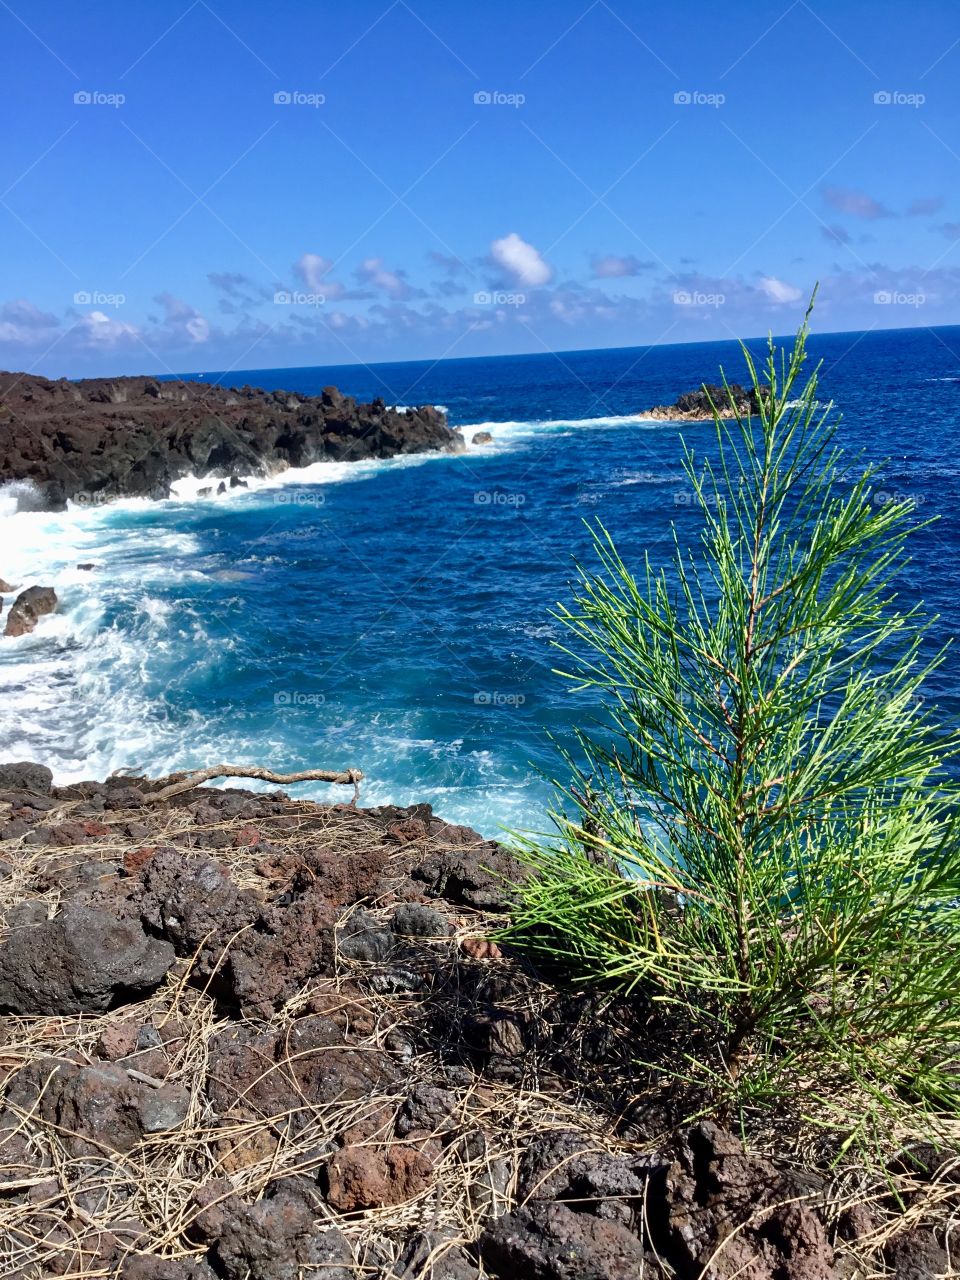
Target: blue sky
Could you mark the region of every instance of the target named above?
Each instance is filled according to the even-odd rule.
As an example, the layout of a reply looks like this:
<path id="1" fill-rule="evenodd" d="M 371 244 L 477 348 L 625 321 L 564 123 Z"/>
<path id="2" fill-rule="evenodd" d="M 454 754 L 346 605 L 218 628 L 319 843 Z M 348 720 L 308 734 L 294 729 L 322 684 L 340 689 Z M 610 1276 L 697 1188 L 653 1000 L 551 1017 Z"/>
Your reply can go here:
<path id="1" fill-rule="evenodd" d="M 0 98 L 8 122 L 0 215 L 0 365 L 54 376 L 341 363 L 701 340 L 791 329 L 814 280 L 822 281 L 816 325 L 827 330 L 948 324 L 960 321 L 960 14 L 955 3 L 707 3 L 409 0 L 133 3 L 0 0 L 0 40 L 7 56 Z"/>

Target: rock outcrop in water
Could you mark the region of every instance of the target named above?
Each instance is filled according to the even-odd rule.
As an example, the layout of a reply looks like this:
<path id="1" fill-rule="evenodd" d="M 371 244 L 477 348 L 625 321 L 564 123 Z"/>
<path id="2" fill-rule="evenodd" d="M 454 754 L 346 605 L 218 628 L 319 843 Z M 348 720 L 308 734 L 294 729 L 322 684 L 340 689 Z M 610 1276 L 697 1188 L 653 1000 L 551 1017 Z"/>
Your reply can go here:
<path id="1" fill-rule="evenodd" d="M 244 475 L 264 474 L 321 461 L 349 461 L 431 451 L 459 451 L 465 446 L 461 434 L 448 427 L 444 413 L 428 405 L 399 413 L 379 399 L 364 405 L 328 386 L 318 397 L 244 387 L 233 389 L 198 382 L 162 381 L 147 377 L 53 381 L 29 374 L 0 373 L 0 483 L 15 481 L 34 483 L 49 506 L 62 507 L 68 499 L 93 504 L 121 496 L 168 497 L 172 483 L 188 474 L 236 483 Z"/>
<path id="2" fill-rule="evenodd" d="M 667 1100 L 636 1093 L 637 1059 L 652 1035 L 649 1007 L 553 985 L 489 940 L 523 871 L 503 847 L 435 816 L 429 805 L 365 810 L 290 800 L 285 794 L 199 788 L 158 801 L 156 780 L 122 776 L 57 788 L 43 765 L 0 764 L 0 1197 L 0 1272 L 5 1276 L 103 1275 L 125 1280 L 555 1280 L 833 1280 L 872 1273 L 913 1280 L 955 1273 L 923 1205 L 936 1206 L 942 1226 L 960 1206 L 955 1160 L 932 1150 L 911 1158 L 903 1199 L 878 1175 L 859 1194 L 844 1172 L 805 1168 L 774 1130 L 762 1155 L 715 1122 L 668 1123 Z"/>
<path id="3" fill-rule="evenodd" d="M 56 592 L 51 587 L 31 586 L 17 596 L 8 613 L 3 635 L 9 637 L 17 637 L 33 631 L 40 617 L 53 612 L 56 608 L 57 602 Z"/>
<path id="4" fill-rule="evenodd" d="M 752 388 L 746 388 L 733 382 L 726 387 L 714 385 L 706 385 L 699 389 L 684 393 L 671 405 L 657 405 L 643 412 L 643 416 L 658 420 L 679 421 L 708 421 L 713 419 L 713 404 L 722 418 L 730 418 L 736 415 L 745 416 L 758 413 L 759 407 L 757 392 Z"/>

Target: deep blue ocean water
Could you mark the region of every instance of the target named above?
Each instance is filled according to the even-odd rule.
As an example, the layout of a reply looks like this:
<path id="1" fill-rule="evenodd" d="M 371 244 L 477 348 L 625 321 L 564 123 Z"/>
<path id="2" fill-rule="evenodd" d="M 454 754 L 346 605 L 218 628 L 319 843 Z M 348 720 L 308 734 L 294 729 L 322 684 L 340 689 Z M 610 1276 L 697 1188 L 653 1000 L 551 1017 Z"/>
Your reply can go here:
<path id="1" fill-rule="evenodd" d="M 419 363 L 230 372 L 223 381 L 315 393 L 330 382 L 360 399 L 442 404 L 467 436 L 489 429 L 495 442 L 460 455 L 316 467 L 264 487 L 219 498 L 123 503 L 60 513 L 18 512 L 7 494 L 0 576 L 55 585 L 63 607 L 31 636 L 0 644 L 1 758 L 44 760 L 64 782 L 127 767 L 157 773 L 224 761 L 260 763 L 278 769 L 360 767 L 366 774 L 361 803 L 431 801 L 439 813 L 494 835 L 500 826 L 542 828 L 550 789 L 537 770 L 554 768 L 557 746 L 593 708 L 554 674 L 552 605 L 568 596 L 574 558 L 590 554 L 586 521 L 603 520 L 629 563 L 669 558 L 672 521 L 685 543 L 698 531 L 681 465 L 681 436 L 698 451 L 712 449 L 712 427 L 642 422 L 631 416 L 715 377 L 721 363 L 731 379 L 744 381 L 743 357 L 733 342 Z M 940 518 L 914 536 L 914 559 L 901 584 L 904 603 L 922 600 L 937 619 L 930 645 L 948 640 L 960 626 L 960 328 L 814 336 L 810 361 L 823 358 L 820 395 L 842 411 L 841 444 L 885 465 L 880 492 L 914 496 L 922 518 Z M 960 711 L 960 655 L 953 655 L 936 676 L 929 692 L 950 716 Z M 331 788 L 304 786 L 298 792 L 329 798 Z M 98 564 L 93 574 L 75 569 L 84 560 Z"/>

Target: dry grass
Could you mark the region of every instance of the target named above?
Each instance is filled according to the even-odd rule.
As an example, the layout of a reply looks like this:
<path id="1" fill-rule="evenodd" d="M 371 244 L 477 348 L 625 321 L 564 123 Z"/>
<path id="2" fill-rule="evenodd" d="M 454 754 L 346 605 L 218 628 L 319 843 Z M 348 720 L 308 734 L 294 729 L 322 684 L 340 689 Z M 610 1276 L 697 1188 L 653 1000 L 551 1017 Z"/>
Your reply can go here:
<path id="1" fill-rule="evenodd" d="M 654 1148 L 669 1136 L 669 1112 L 649 1090 L 638 1091 L 633 1049 L 643 1028 L 621 1003 L 597 998 L 558 999 L 558 992 L 511 959 L 476 960 L 463 953 L 462 941 L 489 933 L 493 923 L 479 912 L 446 907 L 452 934 L 423 947 L 425 984 L 385 991 L 364 964 L 341 960 L 336 975 L 310 982 L 268 1020 L 241 1019 L 194 980 L 192 961 L 180 960 L 151 997 L 99 1016 L 5 1018 L 0 1042 L 0 1092 L 29 1063 L 95 1065 L 103 1032 L 133 1022 L 158 1029 L 168 1061 L 163 1080 L 190 1091 L 189 1114 L 177 1130 L 147 1137 L 130 1152 L 71 1153 L 71 1135 L 38 1111 L 7 1108 L 7 1129 L 0 1129 L 0 1273 L 35 1280 L 55 1274 L 78 1280 L 117 1274 L 119 1263 L 102 1264 L 102 1244 L 109 1234 L 119 1241 L 121 1254 L 149 1254 L 177 1260 L 205 1255 L 196 1226 L 198 1189 L 220 1178 L 247 1203 L 285 1179 L 314 1176 L 348 1135 L 352 1145 L 395 1146 L 394 1122 L 414 1083 L 439 1084 L 457 1099 L 443 1133 L 408 1140 L 433 1158 L 433 1177 L 422 1192 L 404 1203 L 338 1218 L 316 1190 L 311 1202 L 317 1222 L 341 1228 L 352 1246 L 357 1277 L 385 1274 L 412 1234 L 450 1231 L 431 1259 L 441 1277 L 445 1250 L 476 1239 L 486 1223 L 515 1205 L 520 1164 L 531 1138 L 554 1130 L 575 1130 L 597 1151 L 614 1153 Z M 81 867 L 102 864 L 104 877 L 137 846 L 183 845 L 190 836 L 223 831 L 231 847 L 197 850 L 221 862 L 237 886 L 278 897 L 302 855 L 319 847 L 360 855 L 381 837 L 361 811 L 290 801 L 276 817 L 199 822 L 187 798 L 159 812 L 113 811 L 94 817 L 108 828 L 75 848 L 0 842 L 0 921 L 27 902 L 52 917 Z M 345 1028 L 345 1041 L 356 1054 L 386 1055 L 398 1066 L 397 1085 L 357 1099 L 321 1103 L 302 1094 L 291 1108 L 268 1116 L 243 1103 L 220 1116 L 206 1091 L 215 1036 L 240 1025 L 283 1037 L 282 1061 L 264 1061 L 264 1070 L 294 1082 L 298 1055 L 287 1035 L 297 1018 L 320 1007 Z M 960 1203 L 960 1161 L 945 1165 L 932 1180 L 909 1172 L 885 1179 L 843 1159 L 835 1167 L 829 1192 L 809 1193 L 836 1229 L 859 1206 L 873 1221 L 854 1247 L 837 1238 L 853 1276 L 880 1277 L 879 1252 L 893 1236 L 916 1225 L 936 1224 L 941 1239 L 951 1240 Z M 510 1079 L 473 1071 L 463 1043 L 463 1022 L 487 989 L 531 1032 L 531 1048 L 517 1056 Z M 786 1165 L 824 1170 L 832 1154 L 803 1131 L 767 1123 L 750 1135 L 752 1144 Z M 363 904 L 368 915 L 385 918 L 394 907 L 390 888 L 402 886 L 426 848 L 415 843 L 390 849 L 383 898 Z M 75 800 L 42 817 L 45 826 L 90 819 Z M 233 838 L 253 824 L 274 849 L 232 845 Z M 127 823 L 146 823 L 150 834 L 128 835 Z M 136 1054 L 120 1065 L 142 1077 Z"/>
<path id="2" fill-rule="evenodd" d="M 199 1212 L 194 1193 L 212 1180 L 225 1177 L 244 1201 L 254 1201 L 279 1180 L 315 1174 L 351 1130 L 365 1146 L 404 1143 L 393 1135 L 393 1121 L 414 1082 L 440 1084 L 457 1098 L 442 1149 L 417 1136 L 415 1146 L 431 1148 L 435 1174 L 425 1191 L 403 1204 L 338 1218 L 316 1194 L 314 1210 L 319 1223 L 340 1226 L 354 1250 L 358 1275 L 374 1276 L 413 1232 L 451 1230 L 450 1246 L 475 1239 L 487 1220 L 506 1211 L 514 1200 L 519 1162 L 532 1135 L 554 1129 L 580 1129 L 600 1149 L 617 1150 L 603 1117 L 552 1078 L 541 1092 L 535 1061 L 519 1080 L 500 1082 L 466 1071 L 445 1071 L 463 1047 L 436 1038 L 428 1052 L 414 1052 L 412 1040 L 439 1021 L 431 1003 L 442 1004 L 467 971 L 486 965 L 463 956 L 458 943 L 490 929 L 482 914 L 463 910 L 451 919 L 454 935 L 431 946 L 428 955 L 441 980 L 424 991 L 379 991 L 360 964 L 342 960 L 337 976 L 309 983 L 270 1020 L 242 1020 L 257 1030 L 284 1033 L 321 998 L 326 1011 L 348 1022 L 347 1044 L 357 1053 L 387 1054 L 401 1065 L 402 1087 L 353 1100 L 321 1104 L 303 1095 L 294 1109 L 276 1114 L 216 1114 L 205 1090 L 215 1035 L 237 1025 L 236 1011 L 222 1011 L 208 992 L 193 985 L 191 961 L 179 961 L 151 997 L 99 1016 L 6 1018 L 0 1052 L 0 1091 L 28 1063 L 96 1065 L 98 1040 L 113 1026 L 150 1023 L 163 1035 L 169 1064 L 163 1082 L 183 1085 L 191 1094 L 189 1115 L 178 1130 L 148 1137 L 127 1154 L 104 1149 L 99 1157 L 70 1155 L 69 1133 L 39 1114 L 39 1104 L 26 1111 L 7 1109 L 16 1122 L 0 1135 L 0 1274 L 36 1279 L 54 1273 L 77 1279 L 116 1274 L 117 1265 L 98 1266 L 96 1258 L 107 1232 L 121 1239 L 124 1251 L 181 1259 L 205 1254 L 193 1225 Z M 250 823 L 234 818 L 200 826 L 184 806 L 149 816 L 150 834 L 133 840 L 123 831 L 127 822 L 144 822 L 144 811 L 118 811 L 98 816 L 111 830 L 75 847 L 30 846 L 12 840 L 0 845 L 10 873 L 0 880 L 0 919 L 28 901 L 55 915 L 75 868 L 101 863 L 106 876 L 131 848 L 179 843 L 185 834 L 221 830 L 232 836 Z M 360 852 L 371 839 L 371 823 L 356 811 L 291 801 L 279 819 L 255 819 L 255 826 L 286 860 L 323 844 L 342 852 Z M 265 890 L 263 850 L 241 846 L 199 851 L 219 860 L 239 888 Z M 517 1011 L 530 1018 L 556 995 L 518 970 L 506 985 L 515 986 Z M 387 880 L 405 881 L 415 851 L 399 846 L 390 856 Z M 77 820 L 74 801 L 42 816 L 46 826 Z M 296 1058 L 288 1046 L 284 1061 L 264 1063 L 264 1076 L 275 1070 L 291 1081 Z M 271 897 L 283 892 L 283 865 L 269 884 Z M 389 909 L 375 901 L 363 906 L 374 918 Z M 25 1164 L 15 1150 L 25 1138 L 31 1154 Z M 137 1073 L 136 1055 L 120 1064 Z M 498 960 L 498 973 L 514 968 L 511 961 Z"/>

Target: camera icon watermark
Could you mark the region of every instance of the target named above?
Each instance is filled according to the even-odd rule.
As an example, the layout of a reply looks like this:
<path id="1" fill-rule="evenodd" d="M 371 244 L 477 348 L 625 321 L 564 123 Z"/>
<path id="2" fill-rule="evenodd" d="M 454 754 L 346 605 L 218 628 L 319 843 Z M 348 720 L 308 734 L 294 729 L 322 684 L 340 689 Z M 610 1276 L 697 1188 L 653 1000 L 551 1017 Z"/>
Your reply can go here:
<path id="1" fill-rule="evenodd" d="M 509 493 L 496 490 L 494 491 L 478 491 L 474 493 L 473 499 L 474 505 L 488 506 L 520 507 L 526 503 L 526 495 L 522 493 Z"/>
<path id="2" fill-rule="evenodd" d="M 279 290 L 274 293 L 273 301 L 275 305 L 302 305 L 318 307 L 323 306 L 326 301 L 325 294 L 297 291 Z"/>
<path id="3" fill-rule="evenodd" d="M 110 93 L 98 90 L 87 90 L 85 91 L 76 91 L 73 95 L 73 101 L 75 105 L 109 106 L 117 109 L 126 102 L 126 95 L 122 93 Z"/>
<path id="4" fill-rule="evenodd" d="M 273 699 L 274 705 L 278 707 L 322 707 L 326 701 L 324 694 L 316 692 L 307 692 L 299 690 L 286 690 L 276 692 Z"/>
<path id="5" fill-rule="evenodd" d="M 873 101 L 875 105 L 909 106 L 917 109 L 926 103 L 926 94 L 919 92 L 885 91 L 878 91 L 873 94 Z"/>
<path id="6" fill-rule="evenodd" d="M 105 493 L 97 491 L 79 491 L 72 495 L 72 501 L 78 505 L 85 506 L 97 506 L 106 504 L 111 500 L 110 496 Z"/>
<path id="7" fill-rule="evenodd" d="M 484 90 L 473 93 L 473 101 L 475 105 L 511 106 L 517 109 L 526 103 L 526 95 L 522 93 L 506 93 L 499 90 Z"/>
<path id="8" fill-rule="evenodd" d="M 882 290 L 874 293 L 873 298 L 874 305 L 895 305 L 910 306 L 917 308 L 925 304 L 926 296 L 920 292 L 913 293 Z"/>
<path id="9" fill-rule="evenodd" d="M 924 494 L 912 494 L 896 491 L 881 490 L 871 495 L 874 505 L 882 507 L 887 506 L 893 503 L 900 504 L 910 502 L 916 507 L 921 506 L 925 500 Z"/>
<path id="10" fill-rule="evenodd" d="M 291 90 L 287 91 L 278 91 L 273 94 L 273 101 L 275 105 L 290 106 L 305 106 L 316 108 L 324 105 L 326 101 L 326 95 L 318 92 L 306 92 L 298 90 Z"/>
<path id="11" fill-rule="evenodd" d="M 697 90 L 690 91 L 678 91 L 673 94 L 673 101 L 675 105 L 707 106 L 717 109 L 726 103 L 726 95 L 720 92 L 708 93 Z"/>
<path id="12" fill-rule="evenodd" d="M 673 293 L 673 304 L 680 306 L 711 306 L 717 308 L 725 304 L 726 298 L 725 294 L 696 291 L 678 290 Z"/>
<path id="13" fill-rule="evenodd" d="M 325 505 L 325 494 L 321 492 L 281 490 L 273 496 L 276 504 L 299 506 L 318 507 Z"/>
<path id="14" fill-rule="evenodd" d="M 112 293 L 95 290 L 91 291 L 81 290 L 74 293 L 73 298 L 74 304 L 78 306 L 107 306 L 118 307 L 124 305 L 127 299 L 124 293 Z"/>
<path id="15" fill-rule="evenodd" d="M 473 294 L 474 305 L 512 306 L 517 307 L 525 305 L 527 298 L 525 294 L 520 292 L 494 291 L 481 290 Z"/>
<path id="16" fill-rule="evenodd" d="M 479 691 L 474 694 L 473 699 L 475 705 L 480 706 L 509 707 L 521 707 L 527 702 L 526 695 L 496 691 Z"/>

